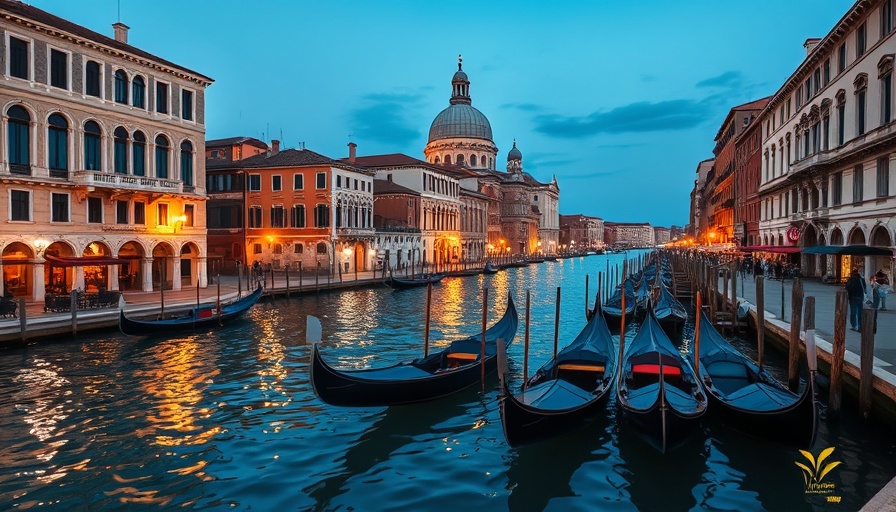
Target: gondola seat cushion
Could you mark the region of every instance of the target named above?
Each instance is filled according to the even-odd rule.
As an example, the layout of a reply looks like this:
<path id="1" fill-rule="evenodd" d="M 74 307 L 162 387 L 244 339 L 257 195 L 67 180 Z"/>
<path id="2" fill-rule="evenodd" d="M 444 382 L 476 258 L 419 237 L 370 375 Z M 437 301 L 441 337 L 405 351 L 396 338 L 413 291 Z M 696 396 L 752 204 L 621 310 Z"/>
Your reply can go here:
<path id="1" fill-rule="evenodd" d="M 602 365 L 579 364 L 571 363 L 565 363 L 558 366 L 558 370 L 584 371 L 591 372 L 604 372 L 606 368 Z"/>
<path id="2" fill-rule="evenodd" d="M 660 375 L 660 365 L 656 364 L 637 364 L 632 366 L 632 373 L 637 374 L 639 373 L 644 374 Z M 681 376 L 681 370 L 678 366 L 664 365 L 662 367 L 662 373 L 667 376 L 673 375 L 677 376 Z"/>

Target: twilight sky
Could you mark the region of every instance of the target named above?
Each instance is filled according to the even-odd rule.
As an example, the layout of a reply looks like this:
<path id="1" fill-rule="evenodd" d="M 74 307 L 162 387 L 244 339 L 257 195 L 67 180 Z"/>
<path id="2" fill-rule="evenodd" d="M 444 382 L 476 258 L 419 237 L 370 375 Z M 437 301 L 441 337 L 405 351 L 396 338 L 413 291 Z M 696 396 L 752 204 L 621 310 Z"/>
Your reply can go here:
<path id="1" fill-rule="evenodd" d="M 715 134 L 731 107 L 774 94 L 805 57 L 804 41 L 811 37 L 824 37 L 854 3 L 847 0 L 809 2 L 702 0 L 612 2 L 606 1 L 471 1 L 399 0 L 359 1 L 321 0 L 153 0 L 150 8 L 145 0 L 28 0 L 32 5 L 111 37 L 120 5 L 121 21 L 130 26 L 130 44 L 215 79 L 206 92 L 206 139 L 245 135 L 265 140 L 280 139 L 285 147 L 305 147 L 335 159 L 347 156 L 347 142 L 356 142 L 359 155 L 403 153 L 422 159 L 432 119 L 448 105 L 458 53 L 471 82 L 472 104 L 490 119 L 502 171 L 514 139 L 522 153 L 524 170 L 542 182 L 556 175 L 560 189 L 560 213 L 593 215 L 614 221 L 685 225 L 697 163 L 712 156 Z"/>

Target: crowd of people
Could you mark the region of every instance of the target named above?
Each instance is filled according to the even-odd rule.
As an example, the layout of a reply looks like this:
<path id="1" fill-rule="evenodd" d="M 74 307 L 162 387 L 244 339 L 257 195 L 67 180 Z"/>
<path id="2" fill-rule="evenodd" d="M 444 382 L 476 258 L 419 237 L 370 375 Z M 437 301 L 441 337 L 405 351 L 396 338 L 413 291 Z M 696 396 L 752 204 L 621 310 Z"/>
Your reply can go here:
<path id="1" fill-rule="evenodd" d="M 755 258 L 750 257 L 742 259 L 741 270 L 745 275 L 763 276 L 769 279 L 775 279 L 780 280 L 797 278 L 801 277 L 800 267 L 787 261 L 782 257 L 773 259 L 769 258 Z"/>

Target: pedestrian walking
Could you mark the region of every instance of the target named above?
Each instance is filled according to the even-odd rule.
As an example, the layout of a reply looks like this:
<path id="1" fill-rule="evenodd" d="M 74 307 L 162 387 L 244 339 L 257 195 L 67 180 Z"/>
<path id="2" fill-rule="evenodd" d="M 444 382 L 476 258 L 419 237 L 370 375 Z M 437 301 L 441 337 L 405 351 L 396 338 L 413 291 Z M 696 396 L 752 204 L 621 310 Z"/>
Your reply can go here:
<path id="1" fill-rule="evenodd" d="M 879 270 L 874 276 L 876 281 L 880 286 L 879 290 L 880 298 L 880 310 L 885 311 L 886 309 L 886 297 L 892 290 L 888 276 L 883 269 L 879 269 Z"/>
<path id="2" fill-rule="evenodd" d="M 866 286 L 857 269 L 853 269 L 846 283 L 845 288 L 848 294 L 850 321 L 851 329 L 857 332 L 861 327 L 861 321 L 862 311 L 865 299 L 866 291 Z"/>

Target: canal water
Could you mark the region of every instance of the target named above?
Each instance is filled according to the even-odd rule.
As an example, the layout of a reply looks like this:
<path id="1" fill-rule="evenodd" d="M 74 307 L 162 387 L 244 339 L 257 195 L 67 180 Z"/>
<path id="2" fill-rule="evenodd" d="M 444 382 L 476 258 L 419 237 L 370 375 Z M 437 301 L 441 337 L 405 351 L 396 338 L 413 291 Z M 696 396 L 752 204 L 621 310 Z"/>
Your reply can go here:
<path id="1" fill-rule="evenodd" d="M 385 365 L 422 355 L 425 288 L 396 291 L 383 287 L 263 301 L 243 321 L 216 332 L 172 338 L 130 338 L 111 332 L 0 352 L 0 506 L 3 510 L 196 509 L 260 510 L 433 511 L 641 510 L 646 511 L 726 510 L 857 510 L 896 474 L 892 435 L 849 414 L 836 426 L 821 422 L 818 440 L 808 453 L 817 458 L 826 447 L 835 449 L 823 463 L 840 462 L 824 478 L 826 494 L 807 493 L 803 470 L 796 464 L 810 465 L 801 452 L 734 433 L 708 419 L 685 445 L 662 456 L 620 422 L 612 400 L 604 415 L 577 431 L 542 444 L 512 450 L 502 434 L 496 378 L 448 398 L 424 404 L 387 408 L 337 408 L 319 402 L 309 386 L 309 349 L 304 334 L 306 314 L 320 317 L 323 329 L 322 353 L 332 364 L 349 369 Z M 623 255 L 604 255 L 549 262 L 487 276 L 447 278 L 433 289 L 431 340 L 433 349 L 481 328 L 482 287 L 488 287 L 489 325 L 503 313 L 509 293 L 520 310 L 521 326 L 509 350 L 512 385 L 521 384 L 526 291 L 531 291 L 531 372 L 549 358 L 553 348 L 556 287 L 561 286 L 560 346 L 570 341 L 584 325 L 585 275 L 589 275 L 592 304 L 599 271 L 622 260 Z M 781 372 L 781 357 L 769 361 L 774 371 Z"/>

